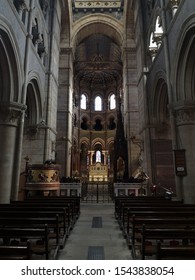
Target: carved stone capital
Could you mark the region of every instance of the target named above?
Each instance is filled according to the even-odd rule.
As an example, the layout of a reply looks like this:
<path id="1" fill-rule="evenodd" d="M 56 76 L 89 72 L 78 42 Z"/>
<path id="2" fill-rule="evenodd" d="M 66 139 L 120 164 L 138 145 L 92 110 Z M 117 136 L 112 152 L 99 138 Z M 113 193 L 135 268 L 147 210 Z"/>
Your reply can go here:
<path id="1" fill-rule="evenodd" d="M 22 112 L 26 110 L 26 106 L 16 103 L 1 103 L 0 106 L 0 125 L 7 125 L 16 126 L 18 125 L 18 121 L 20 118 L 22 114 Z"/>
<path id="2" fill-rule="evenodd" d="M 186 125 L 195 124 L 195 108 L 182 108 L 175 111 L 175 113 L 176 125 L 179 126 Z"/>

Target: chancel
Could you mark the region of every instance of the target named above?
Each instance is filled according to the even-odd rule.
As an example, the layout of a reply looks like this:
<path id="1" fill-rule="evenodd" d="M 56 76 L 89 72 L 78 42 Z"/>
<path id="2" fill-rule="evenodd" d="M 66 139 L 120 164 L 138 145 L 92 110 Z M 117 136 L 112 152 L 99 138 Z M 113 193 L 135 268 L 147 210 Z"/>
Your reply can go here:
<path id="1" fill-rule="evenodd" d="M 195 156 L 195 146 L 193 140 L 195 136 L 195 54 L 195 1 L 189 0 L 59 0 L 0 0 L 0 202 L 0 258 L 18 259 L 130 259 L 165 258 L 166 254 L 174 258 L 181 256 L 182 252 L 186 258 L 195 258 L 194 240 L 195 178 L 194 162 Z M 149 236 L 148 225 L 156 229 L 163 229 L 156 241 L 152 240 L 156 233 L 151 231 Z M 167 240 L 166 236 L 176 236 L 172 225 L 178 231 L 177 240 Z M 146 244 L 158 243 L 165 240 L 149 252 Z M 186 227 L 191 228 L 190 234 L 183 231 Z M 31 240 L 34 227 L 36 233 Z M 20 240 L 30 240 L 23 244 Z M 144 223 L 139 225 L 138 218 Z M 21 230 L 25 223 L 25 230 Z"/>

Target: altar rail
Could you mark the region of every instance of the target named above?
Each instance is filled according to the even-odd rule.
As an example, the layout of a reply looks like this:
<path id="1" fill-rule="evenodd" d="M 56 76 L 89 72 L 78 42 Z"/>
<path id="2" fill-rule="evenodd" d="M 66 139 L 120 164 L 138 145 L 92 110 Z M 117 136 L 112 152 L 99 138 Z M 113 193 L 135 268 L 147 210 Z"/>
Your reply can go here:
<path id="1" fill-rule="evenodd" d="M 60 183 L 60 196 L 81 196 L 81 188 L 82 184 L 80 183 Z"/>
<path id="2" fill-rule="evenodd" d="M 148 195 L 147 185 L 146 184 L 136 183 L 114 183 L 114 190 L 115 196 L 143 196 Z"/>

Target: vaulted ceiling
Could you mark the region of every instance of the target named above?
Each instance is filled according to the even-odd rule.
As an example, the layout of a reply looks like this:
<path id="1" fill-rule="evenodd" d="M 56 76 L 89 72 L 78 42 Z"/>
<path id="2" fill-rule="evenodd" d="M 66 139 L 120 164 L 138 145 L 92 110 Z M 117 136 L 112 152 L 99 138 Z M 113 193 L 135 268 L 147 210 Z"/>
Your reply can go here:
<path id="1" fill-rule="evenodd" d="M 121 55 L 119 46 L 108 37 L 102 34 L 95 34 L 90 36 L 81 42 L 77 47 L 75 58 L 75 72 L 78 78 L 83 82 L 87 83 L 91 88 L 95 88 L 99 85 L 106 87 L 117 81 L 121 76 L 122 66 L 121 59 Z"/>
<path id="2" fill-rule="evenodd" d="M 84 83 L 91 88 L 96 88 L 103 85 L 103 88 L 110 87 L 111 84 L 116 84 L 122 78 L 122 68 L 120 43 L 116 41 L 116 34 L 117 32 L 114 27 L 109 27 L 99 21 L 99 22 L 90 24 L 78 34 L 76 47 L 74 68 L 75 76 L 79 79 L 81 83 Z M 104 1 L 102 0 L 99 1 L 75 0 L 72 3 L 74 18 L 75 22 L 81 18 L 98 14 L 99 15 L 111 18 L 116 21 L 120 21 L 121 17 L 120 17 L 123 13 L 123 1 L 113 0 Z"/>

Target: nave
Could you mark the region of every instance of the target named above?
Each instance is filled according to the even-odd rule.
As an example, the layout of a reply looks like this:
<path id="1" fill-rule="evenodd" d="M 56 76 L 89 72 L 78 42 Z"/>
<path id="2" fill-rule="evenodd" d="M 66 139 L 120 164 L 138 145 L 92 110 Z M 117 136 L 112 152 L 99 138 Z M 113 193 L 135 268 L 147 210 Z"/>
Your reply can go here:
<path id="1" fill-rule="evenodd" d="M 0 259 L 13 260 L 100 260 L 132 260 L 163 259 L 182 260 L 195 259 L 195 204 L 185 204 L 181 201 L 170 198 L 150 196 L 132 197 L 123 196 L 114 198 L 114 202 L 106 203 L 91 203 L 81 202 L 79 197 L 57 197 L 53 196 L 47 197 L 40 196 L 28 198 L 23 201 L 14 201 L 9 204 L 0 204 Z"/>
<path id="2" fill-rule="evenodd" d="M 81 203 L 81 212 L 80 216 L 73 229 L 65 245 L 65 248 L 59 253 L 58 258 L 60 260 L 115 260 L 125 260 L 132 259 L 130 250 L 128 249 L 125 238 L 124 239 L 118 223 L 114 215 L 114 203 Z"/>

